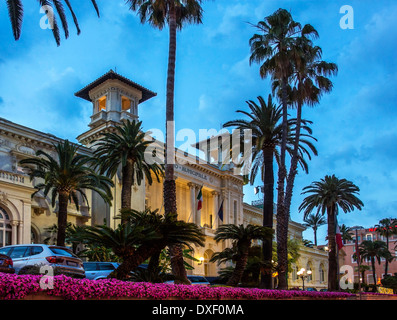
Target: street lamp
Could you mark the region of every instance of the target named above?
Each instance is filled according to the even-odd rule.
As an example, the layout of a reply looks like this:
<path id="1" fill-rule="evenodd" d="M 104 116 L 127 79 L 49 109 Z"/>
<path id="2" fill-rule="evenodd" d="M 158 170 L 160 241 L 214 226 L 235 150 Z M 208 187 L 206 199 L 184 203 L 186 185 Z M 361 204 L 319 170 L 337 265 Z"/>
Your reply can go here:
<path id="1" fill-rule="evenodd" d="M 304 285 L 305 278 L 309 277 L 312 273 L 312 271 L 311 270 L 307 270 L 307 271 L 303 268 L 301 268 L 297 273 L 298 276 L 302 279 L 303 289 L 304 290 L 305 290 Z"/>
<path id="2" fill-rule="evenodd" d="M 358 283 L 359 295 L 361 301 L 361 288 L 360 269 L 360 259 L 358 249 L 359 251 L 358 242 L 358 230 L 360 230 L 365 229 L 361 226 L 353 226 L 355 227 L 351 227 L 350 230 L 355 231 L 355 240 L 356 254 L 356 258 L 358 266 Z"/>

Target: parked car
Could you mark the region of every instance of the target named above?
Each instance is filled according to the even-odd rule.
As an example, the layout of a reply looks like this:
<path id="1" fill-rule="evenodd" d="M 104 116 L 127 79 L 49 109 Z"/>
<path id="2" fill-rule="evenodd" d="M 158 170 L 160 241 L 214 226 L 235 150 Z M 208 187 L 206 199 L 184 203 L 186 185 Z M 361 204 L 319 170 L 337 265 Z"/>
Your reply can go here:
<path id="1" fill-rule="evenodd" d="M 85 271 L 86 278 L 90 280 L 94 280 L 103 279 L 107 278 L 108 275 L 116 269 L 118 268 L 119 264 L 120 263 L 112 262 L 84 262 L 83 264 Z"/>
<path id="2" fill-rule="evenodd" d="M 85 278 L 85 273 L 82 260 L 72 253 L 68 248 L 50 245 L 40 244 L 32 244 L 30 245 L 13 245 L 0 248 L 0 253 L 9 256 L 13 261 L 13 266 L 17 274 L 23 273 L 27 269 L 36 266 L 48 265 L 54 268 L 54 275 L 59 273 L 74 277 Z"/>
<path id="3" fill-rule="evenodd" d="M 307 291 L 317 291 L 317 289 L 313 287 L 308 287 L 304 290 Z"/>
<path id="4" fill-rule="evenodd" d="M 8 256 L 3 254 L 0 254 L 0 272 L 5 273 L 15 273 L 15 269 L 13 267 L 13 263 L 12 259 Z"/>
<path id="5" fill-rule="evenodd" d="M 190 281 L 192 285 L 201 285 L 208 286 L 212 285 L 210 283 L 205 277 L 201 276 L 192 275 L 188 275 L 187 277 Z M 174 280 L 169 280 L 171 281 L 167 281 L 164 283 L 174 283 Z"/>

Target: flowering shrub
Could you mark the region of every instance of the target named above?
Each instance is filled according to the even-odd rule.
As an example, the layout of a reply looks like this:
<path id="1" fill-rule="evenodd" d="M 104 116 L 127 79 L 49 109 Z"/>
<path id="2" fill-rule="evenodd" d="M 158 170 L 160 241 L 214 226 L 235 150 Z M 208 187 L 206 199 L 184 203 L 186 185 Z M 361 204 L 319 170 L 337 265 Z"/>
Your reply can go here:
<path id="1" fill-rule="evenodd" d="M 243 299 L 251 300 L 266 299 L 288 299 L 296 297 L 306 297 L 316 299 L 332 299 L 347 298 L 355 295 L 342 292 L 283 291 L 275 290 L 244 288 L 214 287 L 180 285 L 168 284 L 160 284 L 128 282 L 121 281 L 114 279 L 93 280 L 83 279 L 75 279 L 62 275 L 54 276 L 53 281 L 53 289 L 44 290 L 40 288 L 40 275 L 26 275 L 4 274 L 0 273 L 0 299 L 5 299 L 9 300 L 22 299 L 29 295 L 37 293 L 44 292 L 50 296 L 54 296 L 69 300 L 99 299 L 122 298 L 140 298 L 162 300 L 171 298 L 183 300 L 191 299 L 198 300 L 209 300 L 228 299 L 232 300 Z"/>

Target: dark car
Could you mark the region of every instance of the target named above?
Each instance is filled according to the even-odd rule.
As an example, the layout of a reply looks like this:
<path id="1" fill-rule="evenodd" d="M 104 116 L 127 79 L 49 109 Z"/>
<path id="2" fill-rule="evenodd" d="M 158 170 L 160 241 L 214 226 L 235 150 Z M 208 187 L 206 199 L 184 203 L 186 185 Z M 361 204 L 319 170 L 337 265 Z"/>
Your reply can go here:
<path id="1" fill-rule="evenodd" d="M 8 256 L 6 255 L 0 254 L 0 272 L 7 273 L 15 273 L 15 269 L 13 267 L 13 263 L 12 259 Z"/>
<path id="2" fill-rule="evenodd" d="M 108 275 L 116 269 L 118 268 L 119 264 L 120 263 L 110 262 L 84 262 L 85 275 L 87 279 L 92 280 L 106 279 Z"/>

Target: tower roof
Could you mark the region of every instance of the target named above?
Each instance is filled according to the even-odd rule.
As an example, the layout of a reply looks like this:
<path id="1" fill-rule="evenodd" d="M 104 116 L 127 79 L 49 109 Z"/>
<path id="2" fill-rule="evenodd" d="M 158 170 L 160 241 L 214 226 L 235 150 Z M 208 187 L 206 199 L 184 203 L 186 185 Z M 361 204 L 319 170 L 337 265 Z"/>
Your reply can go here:
<path id="1" fill-rule="evenodd" d="M 75 97 L 76 96 L 91 102 L 92 101 L 89 96 L 89 92 L 96 87 L 102 83 L 108 80 L 118 80 L 124 83 L 141 91 L 142 93 L 142 99 L 138 102 L 143 104 L 143 102 L 152 98 L 158 94 L 151 91 L 138 84 L 127 78 L 111 70 L 105 74 L 79 91 L 75 93 Z"/>

